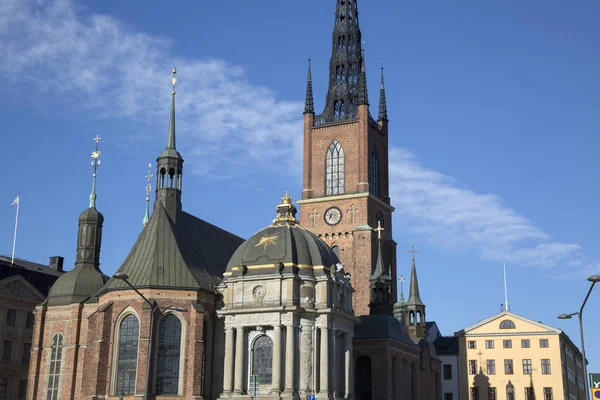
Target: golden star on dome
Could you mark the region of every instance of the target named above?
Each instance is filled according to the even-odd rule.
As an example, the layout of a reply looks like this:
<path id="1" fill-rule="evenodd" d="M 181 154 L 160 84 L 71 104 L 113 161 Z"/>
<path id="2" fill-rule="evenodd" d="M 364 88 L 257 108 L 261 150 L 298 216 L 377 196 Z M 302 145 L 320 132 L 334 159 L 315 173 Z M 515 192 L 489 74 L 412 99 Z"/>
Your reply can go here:
<path id="1" fill-rule="evenodd" d="M 272 236 L 264 236 L 260 238 L 259 242 L 254 246 L 257 247 L 264 246 L 263 251 L 264 252 L 269 245 L 275 245 L 277 244 L 276 239 L 278 238 L 277 234 Z"/>

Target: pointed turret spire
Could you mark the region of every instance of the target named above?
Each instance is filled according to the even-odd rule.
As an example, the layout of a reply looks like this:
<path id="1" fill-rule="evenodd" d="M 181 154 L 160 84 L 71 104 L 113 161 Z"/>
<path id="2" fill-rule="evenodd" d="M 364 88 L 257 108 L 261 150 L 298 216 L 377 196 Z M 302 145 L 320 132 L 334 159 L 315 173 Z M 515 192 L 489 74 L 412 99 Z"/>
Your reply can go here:
<path id="1" fill-rule="evenodd" d="M 388 121 L 387 106 L 385 87 L 384 76 L 384 72 L 383 61 L 382 59 L 381 74 L 380 96 L 378 122 L 379 121 Z"/>
<path id="2" fill-rule="evenodd" d="M 417 274 L 416 269 L 414 253 L 419 252 L 419 250 L 415 250 L 413 244 L 412 249 L 406 252 L 412 252 L 412 265 L 411 274 L 410 287 L 409 298 L 406 305 L 416 305 L 423 306 L 424 304 L 420 297 Z"/>
<path id="3" fill-rule="evenodd" d="M 330 60 L 329 86 L 323 113 L 315 117 L 315 125 L 358 118 L 358 102 L 362 60 L 361 35 L 359 25 L 357 0 L 337 0 L 334 27 L 332 35 L 332 52 Z"/>
<path id="4" fill-rule="evenodd" d="M 90 154 L 93 159 L 91 163 L 93 170 L 93 179 L 92 190 L 89 199 L 90 199 L 89 208 L 95 208 L 96 200 L 97 199 L 96 190 L 97 169 L 99 165 L 100 167 L 101 162 L 99 159 L 101 153 L 99 150 L 99 143 L 101 139 L 98 134 L 94 139 L 96 146 L 95 150 Z"/>
<path id="5" fill-rule="evenodd" d="M 155 176 L 151 173 L 151 169 L 152 165 L 150 162 L 148 165 L 148 173 L 145 178 L 146 178 L 147 182 L 146 189 L 146 205 L 145 212 L 143 220 L 143 225 L 146 226 L 149 221 L 150 216 L 149 213 L 150 191 L 151 193 L 151 179 Z"/>
<path id="6" fill-rule="evenodd" d="M 378 234 L 378 255 L 374 271 L 370 278 L 371 297 L 369 306 L 371 314 L 383 314 L 392 315 L 391 283 L 391 279 L 384 266 L 383 257 L 383 239 L 381 234 L 384 230 L 381 225 L 381 221 L 378 221 L 378 226 L 375 230 Z"/>
<path id="7" fill-rule="evenodd" d="M 359 80 L 359 86 L 358 90 L 359 94 L 358 99 L 358 105 L 369 105 L 368 94 L 367 80 L 366 75 L 366 70 L 364 54 L 364 49 L 363 53 L 361 69 Z"/>
<path id="8" fill-rule="evenodd" d="M 311 64 L 311 59 L 309 54 L 308 65 L 308 73 L 306 93 L 305 106 L 304 114 L 310 113 L 314 114 L 314 110 L 313 89 L 312 83 Z"/>
<path id="9" fill-rule="evenodd" d="M 409 334 L 415 343 L 419 342 L 426 334 L 425 327 L 426 323 L 425 312 L 425 306 L 420 297 L 415 261 L 415 253 L 420 251 L 415 249 L 414 244 L 411 249 L 406 252 L 408 253 L 412 253 L 412 263 L 410 287 L 410 291 L 409 298 L 404 307 L 404 322 L 408 329 Z"/>
<path id="10" fill-rule="evenodd" d="M 167 145 L 157 160 L 157 179 L 155 207 L 159 205 L 164 206 L 167 213 L 174 222 L 181 210 L 182 169 L 184 160 L 176 149 L 175 128 L 175 97 L 176 93 L 175 88 L 177 80 L 176 75 L 177 71 L 174 66 L 172 81 L 172 101 L 169 126 Z"/>

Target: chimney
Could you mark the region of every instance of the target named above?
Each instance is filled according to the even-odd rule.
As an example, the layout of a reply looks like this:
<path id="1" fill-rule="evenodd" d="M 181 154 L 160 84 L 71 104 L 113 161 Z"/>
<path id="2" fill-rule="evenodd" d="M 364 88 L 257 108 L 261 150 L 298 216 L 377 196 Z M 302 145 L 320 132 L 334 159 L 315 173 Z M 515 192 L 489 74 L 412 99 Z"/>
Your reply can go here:
<path id="1" fill-rule="evenodd" d="M 49 258 L 49 267 L 57 271 L 62 272 L 63 272 L 63 267 L 64 257 L 58 256 L 52 256 L 50 257 Z"/>

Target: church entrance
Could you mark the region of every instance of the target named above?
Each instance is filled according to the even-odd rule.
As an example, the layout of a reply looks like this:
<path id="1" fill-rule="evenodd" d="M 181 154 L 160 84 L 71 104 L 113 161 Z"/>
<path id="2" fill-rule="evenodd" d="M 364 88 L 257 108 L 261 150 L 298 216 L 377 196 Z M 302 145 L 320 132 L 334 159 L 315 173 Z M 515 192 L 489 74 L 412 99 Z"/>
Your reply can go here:
<path id="1" fill-rule="evenodd" d="M 356 370 L 355 375 L 356 379 L 355 386 L 356 400 L 372 400 L 371 377 L 371 359 L 367 356 L 362 356 L 357 359 L 356 364 Z"/>

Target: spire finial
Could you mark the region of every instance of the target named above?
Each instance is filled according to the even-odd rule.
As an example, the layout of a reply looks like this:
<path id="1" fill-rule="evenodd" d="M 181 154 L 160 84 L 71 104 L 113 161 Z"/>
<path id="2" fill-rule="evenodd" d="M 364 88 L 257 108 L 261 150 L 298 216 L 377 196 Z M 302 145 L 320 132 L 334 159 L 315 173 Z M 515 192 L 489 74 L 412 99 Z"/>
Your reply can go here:
<path id="1" fill-rule="evenodd" d="M 406 253 L 412 253 L 412 260 L 415 260 L 415 253 L 420 252 L 420 250 L 416 250 L 415 247 L 415 246 L 413 243 L 411 250 L 407 250 Z"/>
<path id="2" fill-rule="evenodd" d="M 381 63 L 381 74 L 380 97 L 379 110 L 378 121 L 387 121 L 388 119 L 387 108 L 387 104 L 385 88 L 384 73 L 384 62 L 382 58 Z"/>
<path id="3" fill-rule="evenodd" d="M 360 72 L 358 92 L 358 105 L 369 105 L 368 96 L 368 91 L 366 74 L 365 55 L 365 51 L 364 46 L 362 52 L 361 70 Z M 365 45 L 365 42 L 363 42 L 363 46 Z"/>
<path id="4" fill-rule="evenodd" d="M 149 221 L 149 204 L 150 200 L 151 184 L 151 179 L 153 178 L 153 174 L 151 172 L 152 165 L 150 162 L 148 165 L 148 173 L 145 177 L 147 181 L 146 190 L 146 204 L 145 213 L 143 221 L 143 225 L 146 226 Z"/>
<path id="5" fill-rule="evenodd" d="M 314 110 L 313 89 L 312 84 L 311 61 L 311 54 L 309 51 L 308 58 L 308 73 L 306 93 L 305 106 L 304 114 L 310 113 L 314 114 Z"/>
<path id="6" fill-rule="evenodd" d="M 172 84 L 172 103 L 170 119 L 169 128 L 168 138 L 167 149 L 176 149 L 175 124 L 175 95 L 176 93 L 175 88 L 177 80 L 176 75 L 177 72 L 176 67 L 173 67 L 173 76 L 171 80 Z"/>
<path id="7" fill-rule="evenodd" d="M 171 81 L 172 81 L 172 95 L 174 96 L 176 94 L 175 89 L 176 84 L 177 80 L 176 75 L 177 71 L 175 66 L 174 66 L 172 71 L 173 73 L 173 77 Z"/>
<path id="8" fill-rule="evenodd" d="M 384 230 L 384 229 L 381 224 L 381 220 L 378 220 L 378 227 L 373 230 L 377 231 L 378 239 L 379 240 L 383 239 L 382 238 L 382 235 L 381 235 Z"/>
<path id="9" fill-rule="evenodd" d="M 294 225 L 298 223 L 295 217 L 297 211 L 296 207 L 292 203 L 293 199 L 288 195 L 288 191 L 281 199 L 281 203 L 276 207 L 277 212 L 277 216 L 273 222 L 275 224 L 289 224 Z"/>
<path id="10" fill-rule="evenodd" d="M 91 165 L 93 168 L 93 182 L 92 189 L 91 193 L 89 197 L 90 199 L 89 208 L 95 208 L 95 204 L 97 196 L 96 195 L 96 188 L 97 168 L 101 165 L 101 161 L 99 158 L 101 154 L 101 151 L 99 151 L 99 143 L 102 138 L 97 135 L 93 140 L 96 142 L 95 149 L 91 154 L 92 160 Z"/>
<path id="11" fill-rule="evenodd" d="M 403 300 L 403 294 L 404 296 L 403 290 L 403 286 L 405 279 L 406 278 L 402 275 L 401 274 L 400 278 L 397 279 L 399 280 L 401 287 L 401 291 L 400 295 Z"/>

